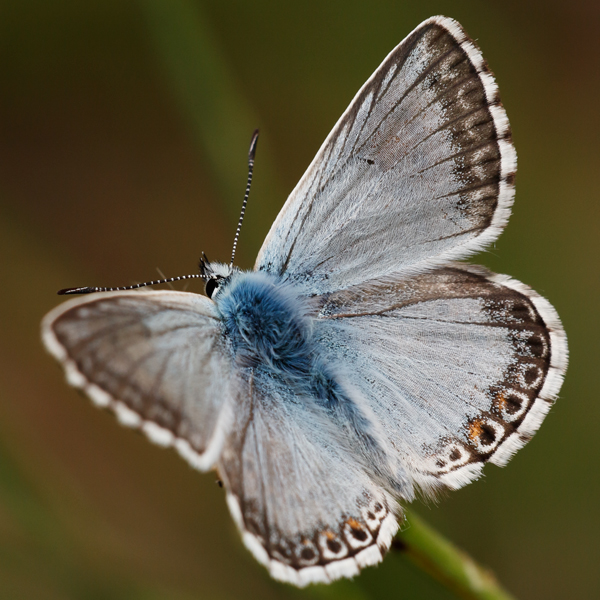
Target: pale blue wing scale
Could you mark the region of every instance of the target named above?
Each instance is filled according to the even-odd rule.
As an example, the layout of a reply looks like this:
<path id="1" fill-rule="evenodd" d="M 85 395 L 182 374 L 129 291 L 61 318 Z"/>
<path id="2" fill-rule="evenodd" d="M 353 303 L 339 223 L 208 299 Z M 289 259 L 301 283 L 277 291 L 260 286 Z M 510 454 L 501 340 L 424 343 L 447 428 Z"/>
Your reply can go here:
<path id="1" fill-rule="evenodd" d="M 514 195 L 513 180 L 517 162 L 506 115 L 498 96 L 497 87 L 481 55 L 456 21 L 436 16 L 423 23 L 393 51 L 361 89 L 330 134 L 275 221 L 257 258 L 255 269 L 268 271 L 305 287 L 308 293 L 324 293 L 394 273 L 414 274 L 476 252 L 498 237 L 507 220 Z"/>
<path id="2" fill-rule="evenodd" d="M 236 405 L 234 425 L 223 449 L 217 469 L 228 491 L 228 504 L 246 545 L 275 578 L 301 586 L 314 582 L 325 582 L 356 575 L 362 567 L 380 562 L 397 528 L 398 506 L 391 496 L 372 480 L 349 450 L 340 430 L 323 409 L 319 408 L 312 397 L 304 397 L 281 382 L 273 373 L 259 370 L 240 371 L 240 398 Z"/>
<path id="3" fill-rule="evenodd" d="M 521 283 L 474 266 L 456 264 L 411 278 L 388 278 L 324 296 L 315 326 L 315 333 L 329 360 L 344 364 L 346 378 L 358 390 L 377 418 L 395 452 L 395 458 L 416 485 L 427 494 L 441 486 L 457 488 L 478 477 L 485 461 L 503 465 L 537 430 L 559 391 L 567 363 L 566 338 L 557 314 L 549 303 Z"/>
<path id="4" fill-rule="evenodd" d="M 153 441 L 164 446 L 173 446 L 194 466 L 202 470 L 211 469 L 217 459 L 232 418 L 231 363 L 213 302 L 204 296 L 172 291 L 133 292 L 106 293 L 83 297 L 60 305 L 46 316 L 42 325 L 43 340 L 48 350 L 64 365 L 69 383 L 82 390 L 99 406 L 111 409 L 124 425 L 140 429 Z"/>

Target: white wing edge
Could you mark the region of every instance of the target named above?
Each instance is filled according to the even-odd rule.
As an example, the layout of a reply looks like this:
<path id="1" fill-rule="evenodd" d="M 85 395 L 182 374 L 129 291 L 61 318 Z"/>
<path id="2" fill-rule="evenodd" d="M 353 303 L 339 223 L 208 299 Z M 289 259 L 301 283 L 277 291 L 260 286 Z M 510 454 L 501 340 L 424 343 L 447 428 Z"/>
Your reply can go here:
<path id="1" fill-rule="evenodd" d="M 451 261 L 466 257 L 484 249 L 499 237 L 506 225 L 510 216 L 515 194 L 514 181 L 509 180 L 510 176 L 515 173 L 517 165 L 517 156 L 513 143 L 507 139 L 510 129 L 505 109 L 500 104 L 490 105 L 499 99 L 498 87 L 482 55 L 456 20 L 443 16 L 434 16 L 424 21 L 406 36 L 386 57 L 357 93 L 328 135 L 305 172 L 289 196 L 272 225 L 259 251 L 254 267 L 255 271 L 261 263 L 265 248 L 269 245 L 277 227 L 286 212 L 291 208 L 292 198 L 310 176 L 341 123 L 350 112 L 365 88 L 378 76 L 381 67 L 402 44 L 419 29 L 433 23 L 446 29 L 466 53 L 476 69 L 484 87 L 497 134 L 501 156 L 501 174 L 498 198 L 498 204 L 490 225 L 479 236 L 448 252 L 441 258 L 425 261 L 423 266 L 407 270 L 407 274 L 416 274 L 426 269 L 441 266 Z"/>
<path id="2" fill-rule="evenodd" d="M 501 168 L 498 199 L 498 203 L 490 225 L 479 236 L 452 250 L 445 254 L 443 258 L 431 262 L 431 266 L 437 266 L 459 258 L 463 258 L 483 250 L 498 238 L 504 229 L 510 216 L 515 194 L 514 180 L 509 178 L 516 172 L 517 164 L 517 157 L 515 148 L 509 138 L 510 130 L 509 122 L 504 108 L 499 102 L 499 92 L 494 77 L 489 70 L 481 52 L 469 38 L 462 27 L 456 20 L 442 16 L 436 16 L 425 21 L 422 25 L 433 22 L 443 27 L 450 33 L 465 52 L 476 69 L 484 88 L 496 131 L 501 158 Z"/>
<path id="3" fill-rule="evenodd" d="M 359 574 L 360 570 L 365 567 L 375 565 L 381 562 L 399 528 L 396 512 L 392 509 L 382 523 L 376 542 L 352 557 L 332 562 L 324 566 L 310 566 L 298 570 L 277 560 L 270 558 L 258 539 L 244 528 L 242 514 L 238 499 L 233 493 L 227 493 L 227 503 L 231 514 L 242 536 L 243 543 L 260 564 L 266 567 L 273 578 L 302 588 L 312 583 L 328 583 L 343 578 L 352 578 Z M 386 494 L 388 505 L 396 508 L 396 503 Z"/>
<path id="4" fill-rule="evenodd" d="M 488 462 L 501 467 L 506 465 L 515 453 L 528 443 L 540 426 L 556 399 L 561 388 L 568 363 L 568 349 L 566 335 L 559 317 L 555 309 L 546 299 L 524 284 L 506 275 L 492 273 L 480 266 L 458 263 L 456 267 L 485 276 L 488 281 L 508 287 L 524 295 L 532 302 L 548 329 L 550 337 L 550 364 L 543 387 L 519 428 L 500 444 Z M 486 463 L 471 463 L 440 477 L 440 481 L 452 490 L 458 489 L 474 481 L 479 478 Z"/>
<path id="5" fill-rule="evenodd" d="M 513 455 L 528 442 L 539 427 L 555 401 L 561 388 L 568 364 L 568 349 L 567 338 L 558 314 L 552 305 L 543 297 L 524 284 L 505 275 L 492 275 L 489 280 L 509 287 L 525 295 L 529 298 L 544 321 L 548 329 L 550 337 L 550 366 L 543 386 L 538 396 L 518 429 L 501 444 L 489 461 L 498 466 L 505 466 Z"/>
<path id="6" fill-rule="evenodd" d="M 76 363 L 69 357 L 65 347 L 57 340 L 52 327 L 54 321 L 64 313 L 78 305 L 89 303 L 98 294 L 93 294 L 66 302 L 52 309 L 42 320 L 41 335 L 45 348 L 64 367 L 67 384 L 84 392 L 96 407 L 108 409 L 112 411 L 121 425 L 142 431 L 151 442 L 164 448 L 173 447 L 184 460 L 193 468 L 203 472 L 211 470 L 220 456 L 225 440 L 225 434 L 233 420 L 233 414 L 231 403 L 227 401 L 222 408 L 212 437 L 208 443 L 206 451 L 201 454 L 195 451 L 186 439 L 177 437 L 170 431 L 152 421 L 143 419 L 140 415 L 96 385 L 90 382 L 78 369 Z M 161 294 L 162 298 L 166 294 L 176 294 L 179 300 L 184 292 L 152 291 L 140 292 L 126 292 L 102 293 L 102 298 L 138 294 Z"/>

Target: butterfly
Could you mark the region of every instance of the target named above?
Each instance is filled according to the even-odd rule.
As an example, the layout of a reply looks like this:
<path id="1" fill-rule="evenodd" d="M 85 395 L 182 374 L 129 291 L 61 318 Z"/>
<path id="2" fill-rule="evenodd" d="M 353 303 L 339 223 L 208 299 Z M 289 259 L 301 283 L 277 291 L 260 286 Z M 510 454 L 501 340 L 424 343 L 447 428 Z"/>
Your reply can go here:
<path id="1" fill-rule="evenodd" d="M 276 579 L 301 586 L 356 575 L 361 568 L 381 562 L 402 517 L 400 502 L 461 487 L 479 477 L 486 462 L 502 465 L 534 435 L 559 392 L 567 364 L 567 342 L 559 317 L 549 302 L 518 281 L 459 260 L 485 248 L 499 236 L 507 221 L 513 200 L 516 159 L 509 124 L 494 79 L 477 47 L 455 20 L 438 16 L 426 20 L 392 51 L 353 99 L 281 210 L 265 240 L 252 272 L 202 259 L 200 265 L 206 295 L 175 291 L 113 291 L 71 300 L 50 311 L 42 323 L 43 340 L 50 353 L 62 363 L 69 383 L 85 392 L 96 405 L 110 409 L 122 424 L 141 430 L 154 443 L 175 448 L 195 469 L 216 469 L 226 489 L 228 506 L 247 547 Z"/>

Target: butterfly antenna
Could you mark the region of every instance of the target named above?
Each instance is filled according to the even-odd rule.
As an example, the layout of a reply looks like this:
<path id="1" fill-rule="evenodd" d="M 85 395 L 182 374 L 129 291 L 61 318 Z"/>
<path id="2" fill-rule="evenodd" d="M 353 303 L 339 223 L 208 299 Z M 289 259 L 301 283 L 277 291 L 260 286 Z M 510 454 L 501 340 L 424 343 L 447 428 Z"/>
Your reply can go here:
<path id="1" fill-rule="evenodd" d="M 229 267 L 232 268 L 237 247 L 239 237 L 250 192 L 250 190 L 253 174 L 254 162 L 259 132 L 257 128 L 253 134 L 250 145 L 248 157 L 248 177 L 244 200 L 242 206 L 241 212 L 234 240 L 231 259 Z"/>
<path id="2" fill-rule="evenodd" d="M 206 277 L 202 274 L 195 274 L 191 275 L 187 275 L 162 279 L 154 281 L 146 282 L 123 287 L 77 287 L 61 289 L 56 293 L 59 295 L 67 295 L 86 294 L 99 292 L 122 291 L 133 290 L 148 286 L 174 282 L 178 281 L 201 278 L 206 280 Z"/>
<path id="3" fill-rule="evenodd" d="M 168 278 L 121 287 L 77 287 L 61 289 L 56 293 L 59 295 L 70 295 L 87 294 L 99 292 L 124 291 L 133 290 L 148 286 L 170 283 L 178 281 L 200 278 L 206 280 L 209 276 L 210 264 L 203 253 L 200 263 L 201 274 L 188 275 Z M 234 240 L 231 260 L 230 265 L 230 270 L 233 266 L 234 258 L 246 208 L 249 196 L 253 173 L 254 163 L 259 131 L 258 129 L 254 131 L 251 141 L 248 157 L 249 170 L 245 195 L 237 228 Z"/>

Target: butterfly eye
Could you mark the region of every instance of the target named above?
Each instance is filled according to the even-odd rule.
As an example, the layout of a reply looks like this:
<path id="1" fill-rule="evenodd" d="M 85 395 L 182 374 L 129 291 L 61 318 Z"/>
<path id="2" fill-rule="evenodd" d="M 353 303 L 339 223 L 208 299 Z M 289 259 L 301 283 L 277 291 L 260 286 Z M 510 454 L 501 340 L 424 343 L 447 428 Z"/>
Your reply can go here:
<path id="1" fill-rule="evenodd" d="M 219 286 L 218 280 L 215 278 L 209 278 L 205 285 L 205 292 L 208 297 L 211 298 Z"/>

